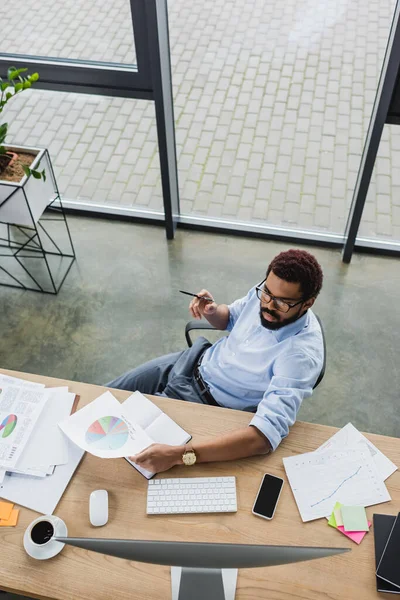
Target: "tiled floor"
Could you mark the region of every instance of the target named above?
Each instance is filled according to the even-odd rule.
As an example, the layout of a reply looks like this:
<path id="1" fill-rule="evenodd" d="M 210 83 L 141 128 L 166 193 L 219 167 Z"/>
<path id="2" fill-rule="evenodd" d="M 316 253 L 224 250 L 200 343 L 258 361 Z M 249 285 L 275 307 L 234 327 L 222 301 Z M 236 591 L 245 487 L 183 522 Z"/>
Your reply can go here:
<path id="1" fill-rule="evenodd" d="M 215 0 L 195 1 L 169 0 L 169 11 L 181 206 L 183 213 L 250 222 L 343 233 L 371 112 L 393 12 L 393 0 L 329 0 L 289 0 L 283 3 L 270 0 Z M 50 147 L 63 196 L 102 204 L 119 205 L 162 210 L 162 201 L 153 104 L 147 102 L 31 90 L 13 101 L 5 113 L 10 125 L 9 141 Z M 12 25 L 13 13 L 0 8 L 3 30 L 0 51 L 122 62 L 135 61 L 128 0 L 113 0 L 105 6 L 101 0 L 65 1 L 61 8 L 49 0 L 16 0 L 26 16 L 16 38 Z M 400 127 L 386 126 L 363 218 L 360 234 L 400 240 Z"/>

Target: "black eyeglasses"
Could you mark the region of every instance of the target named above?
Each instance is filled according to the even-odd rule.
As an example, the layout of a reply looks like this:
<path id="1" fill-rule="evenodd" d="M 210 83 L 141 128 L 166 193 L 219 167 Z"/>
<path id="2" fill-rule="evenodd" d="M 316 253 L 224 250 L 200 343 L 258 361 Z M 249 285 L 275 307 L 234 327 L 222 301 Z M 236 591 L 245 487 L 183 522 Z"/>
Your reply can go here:
<path id="1" fill-rule="evenodd" d="M 290 303 L 280 298 L 274 296 L 263 287 L 257 285 L 256 289 L 257 297 L 262 301 L 266 303 L 273 301 L 274 308 L 281 312 L 286 313 L 292 308 L 306 301 L 305 297 L 294 303 Z"/>

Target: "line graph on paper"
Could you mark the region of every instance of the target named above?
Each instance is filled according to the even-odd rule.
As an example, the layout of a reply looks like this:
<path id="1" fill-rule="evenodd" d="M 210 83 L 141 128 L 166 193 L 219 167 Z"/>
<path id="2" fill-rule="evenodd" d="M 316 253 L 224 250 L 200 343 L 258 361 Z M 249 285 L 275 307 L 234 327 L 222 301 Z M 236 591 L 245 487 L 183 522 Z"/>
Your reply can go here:
<path id="1" fill-rule="evenodd" d="M 337 500 L 343 504 L 368 506 L 391 500 L 390 496 L 377 470 L 376 466 L 368 449 L 360 450 L 358 448 L 339 451 L 328 451 L 321 453 L 309 453 L 282 459 L 302 520 L 306 522 L 330 515 Z"/>

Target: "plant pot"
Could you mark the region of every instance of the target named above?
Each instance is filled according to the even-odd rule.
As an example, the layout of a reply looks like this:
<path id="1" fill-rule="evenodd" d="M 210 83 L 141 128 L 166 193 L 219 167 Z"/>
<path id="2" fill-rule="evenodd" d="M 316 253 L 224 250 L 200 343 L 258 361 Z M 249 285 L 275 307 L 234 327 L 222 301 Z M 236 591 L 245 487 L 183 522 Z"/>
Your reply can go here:
<path id="1" fill-rule="evenodd" d="M 30 153 L 36 156 L 30 167 L 33 171 L 38 168 L 40 162 L 40 170 L 44 169 L 46 172 L 46 182 L 42 179 L 35 179 L 32 175 L 28 176 L 24 175 L 19 182 L 13 182 L 2 180 L 0 175 L 0 222 L 9 224 L 32 227 L 37 222 L 47 206 L 53 202 L 58 195 L 57 187 L 47 150 L 29 147 L 23 147 L 7 146 L 10 153 Z"/>

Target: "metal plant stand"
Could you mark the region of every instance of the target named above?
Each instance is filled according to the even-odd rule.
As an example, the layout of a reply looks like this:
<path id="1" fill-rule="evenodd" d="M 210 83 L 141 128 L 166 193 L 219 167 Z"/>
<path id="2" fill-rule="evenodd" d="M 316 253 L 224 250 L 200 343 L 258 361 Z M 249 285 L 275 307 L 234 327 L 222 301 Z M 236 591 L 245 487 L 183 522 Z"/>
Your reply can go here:
<path id="1" fill-rule="evenodd" d="M 26 206 L 26 214 L 30 223 L 18 224 L 10 222 L 0 221 L 0 285 L 51 294 L 57 294 L 65 280 L 76 257 L 66 217 L 48 152 L 44 150 L 49 171 L 47 175 L 53 184 L 54 192 L 39 219 L 35 218 L 24 186 L 18 186 L 14 190 L 0 207 L 15 200 L 18 192 L 20 199 L 24 199 Z"/>

